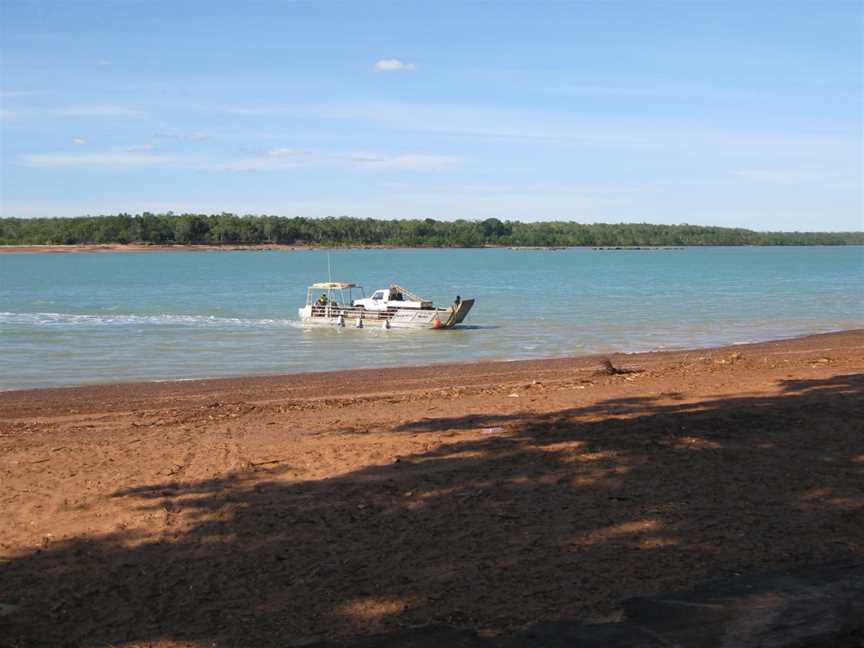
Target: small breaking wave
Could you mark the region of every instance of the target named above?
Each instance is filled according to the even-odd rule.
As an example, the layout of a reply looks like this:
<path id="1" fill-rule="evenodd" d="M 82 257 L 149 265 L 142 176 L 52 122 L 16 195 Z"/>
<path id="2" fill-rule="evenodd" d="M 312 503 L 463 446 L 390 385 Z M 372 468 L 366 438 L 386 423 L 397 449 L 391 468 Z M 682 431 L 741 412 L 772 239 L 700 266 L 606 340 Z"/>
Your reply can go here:
<path id="1" fill-rule="evenodd" d="M 132 326 L 171 326 L 228 328 L 292 328 L 301 325 L 297 320 L 267 318 L 260 319 L 223 317 L 202 315 L 164 314 L 147 315 L 99 314 L 79 314 L 44 312 L 32 313 L 22 313 L 0 312 L 0 325 L 43 327 L 74 327 L 78 326 L 91 327 Z"/>

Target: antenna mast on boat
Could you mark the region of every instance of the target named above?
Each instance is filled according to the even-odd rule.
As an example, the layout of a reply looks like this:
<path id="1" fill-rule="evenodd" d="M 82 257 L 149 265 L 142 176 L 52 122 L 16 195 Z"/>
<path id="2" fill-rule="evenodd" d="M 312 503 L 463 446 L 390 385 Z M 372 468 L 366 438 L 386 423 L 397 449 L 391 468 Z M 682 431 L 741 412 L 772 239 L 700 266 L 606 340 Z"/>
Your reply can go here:
<path id="1" fill-rule="evenodd" d="M 331 259 L 331 252 L 329 249 L 327 252 L 328 274 L 328 283 L 332 283 Z"/>

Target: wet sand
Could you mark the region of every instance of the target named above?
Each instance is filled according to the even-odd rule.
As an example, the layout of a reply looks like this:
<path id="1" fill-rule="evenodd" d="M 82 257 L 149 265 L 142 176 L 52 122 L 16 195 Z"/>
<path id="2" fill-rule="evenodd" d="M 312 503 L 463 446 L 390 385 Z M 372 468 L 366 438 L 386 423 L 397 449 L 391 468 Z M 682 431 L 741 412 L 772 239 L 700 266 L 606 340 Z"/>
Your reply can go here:
<path id="1" fill-rule="evenodd" d="M 95 386 L 0 393 L 0 645 L 141 646 L 281 646 L 328 637 L 355 637 L 436 622 L 467 626 L 489 634 L 504 633 L 542 620 L 615 620 L 626 597 L 687 588 L 702 579 L 864 557 L 864 330 L 783 341 L 696 351 L 611 356 L 611 367 L 598 357 L 337 372 L 273 377 Z"/>

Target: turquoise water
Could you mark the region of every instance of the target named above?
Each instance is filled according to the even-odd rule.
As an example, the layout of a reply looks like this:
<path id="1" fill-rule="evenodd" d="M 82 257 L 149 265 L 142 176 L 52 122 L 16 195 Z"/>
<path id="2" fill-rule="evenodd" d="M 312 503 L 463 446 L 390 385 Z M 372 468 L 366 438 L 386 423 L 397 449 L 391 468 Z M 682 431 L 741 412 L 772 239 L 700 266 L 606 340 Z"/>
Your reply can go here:
<path id="1" fill-rule="evenodd" d="M 304 303 L 307 284 L 327 279 L 327 253 L 322 251 L 97 253 L 89 254 L 0 254 L 0 389 L 138 380 L 267 374 L 486 359 L 509 359 L 708 346 L 753 341 L 864 326 L 864 247 L 808 247 L 800 248 L 717 248 L 653 251 L 529 250 L 352 250 L 331 252 L 334 280 L 361 282 L 369 292 L 393 281 L 445 305 L 457 294 L 478 299 L 463 327 L 445 331 L 407 331 L 306 329 L 297 322 L 297 308 Z"/>

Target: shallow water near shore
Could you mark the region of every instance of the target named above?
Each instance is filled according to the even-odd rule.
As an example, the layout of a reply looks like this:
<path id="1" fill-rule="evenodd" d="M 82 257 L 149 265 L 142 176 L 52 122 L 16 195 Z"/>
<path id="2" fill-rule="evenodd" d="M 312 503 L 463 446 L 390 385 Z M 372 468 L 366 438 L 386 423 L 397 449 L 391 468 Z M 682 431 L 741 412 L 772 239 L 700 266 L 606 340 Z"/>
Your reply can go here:
<path id="1" fill-rule="evenodd" d="M 478 299 L 464 326 L 448 331 L 399 331 L 304 328 L 296 317 L 310 283 L 328 279 L 327 251 L 148 252 L 130 253 L 0 255 L 0 390 L 122 381 L 289 373 L 488 359 L 513 359 L 713 346 L 864 327 L 864 247 L 753 248 L 749 247 L 627 251 L 563 250 L 337 250 L 330 253 L 333 279 L 363 283 L 368 293 L 393 281 L 446 306 L 457 294 Z"/>

